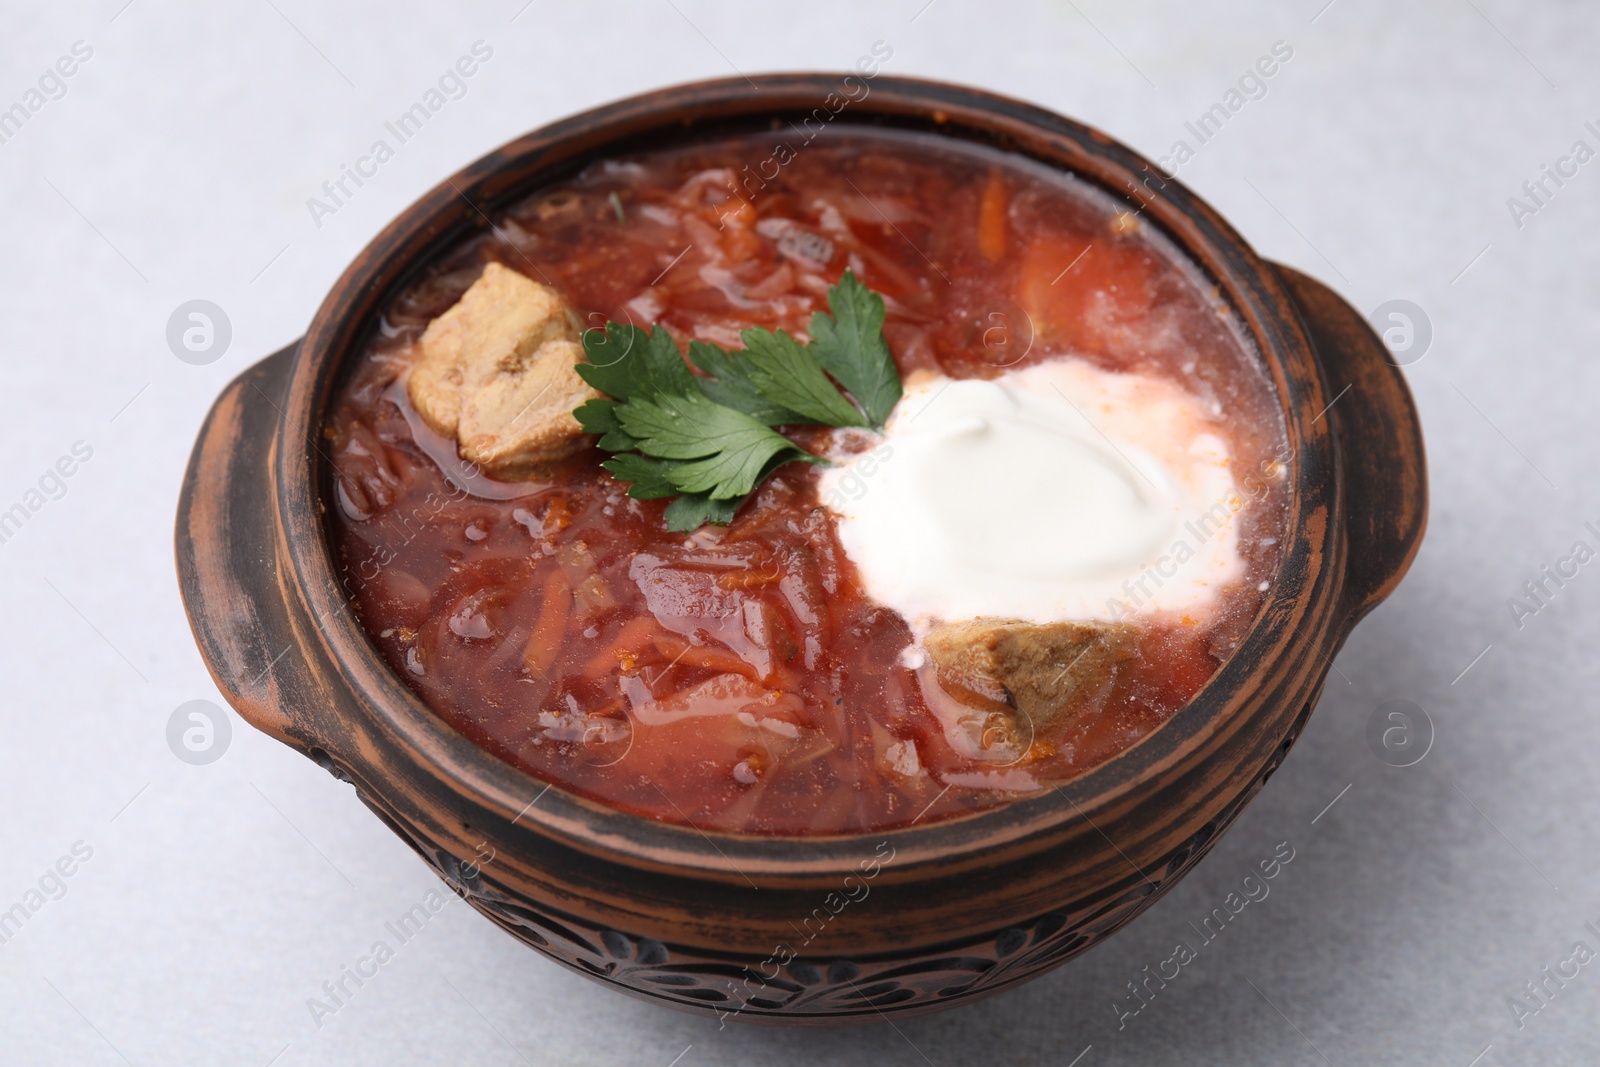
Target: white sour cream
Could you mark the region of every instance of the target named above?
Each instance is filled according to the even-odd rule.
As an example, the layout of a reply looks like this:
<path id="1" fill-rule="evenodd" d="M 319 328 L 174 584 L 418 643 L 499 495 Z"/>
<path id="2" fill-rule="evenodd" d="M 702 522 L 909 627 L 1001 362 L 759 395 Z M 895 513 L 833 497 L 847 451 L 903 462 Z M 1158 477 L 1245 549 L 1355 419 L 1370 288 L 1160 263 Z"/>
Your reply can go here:
<path id="1" fill-rule="evenodd" d="M 1229 452 L 1205 403 L 1166 378 L 1104 371 L 1083 360 L 1068 357 L 1009 372 L 989 382 L 931 376 L 909 384 L 878 445 L 822 472 L 820 497 L 837 515 L 840 541 L 861 574 L 867 595 L 905 616 L 919 636 L 938 622 L 993 616 L 1034 622 L 1112 620 L 1162 611 L 1201 618 L 1217 605 L 1222 587 L 1245 572 L 1238 548 L 1237 518 L 1243 504 L 1231 474 Z"/>

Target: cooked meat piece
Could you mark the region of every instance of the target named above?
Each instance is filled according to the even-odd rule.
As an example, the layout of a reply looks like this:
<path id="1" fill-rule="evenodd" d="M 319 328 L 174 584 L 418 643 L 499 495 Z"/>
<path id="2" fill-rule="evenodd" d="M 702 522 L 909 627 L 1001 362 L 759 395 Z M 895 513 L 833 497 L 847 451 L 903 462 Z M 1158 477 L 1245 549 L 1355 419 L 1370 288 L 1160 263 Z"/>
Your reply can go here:
<path id="1" fill-rule="evenodd" d="M 1019 727 L 1030 721 L 1034 729 L 1043 729 L 1084 709 L 1113 678 L 1118 664 L 1133 657 L 1132 644 L 1137 631 L 1126 625 L 1070 623 L 1035 624 L 992 618 L 983 618 L 937 627 L 923 639 L 941 687 L 958 700 L 978 708 L 1009 710 Z"/>
<path id="2" fill-rule="evenodd" d="M 461 454 L 495 476 L 516 478 L 580 450 L 588 441 L 571 411 L 597 394 L 576 373 L 573 366 L 583 358 L 582 346 L 576 341 L 561 339 L 544 342 L 520 371 L 499 375 L 485 387 L 464 396 L 457 435 Z"/>
<path id="3" fill-rule="evenodd" d="M 461 455 L 496 477 L 517 477 L 578 450 L 588 441 L 571 412 L 575 407 L 598 394 L 579 378 L 574 368 L 582 357 L 580 320 L 555 291 L 497 263 L 490 263 L 457 303 L 430 323 L 420 342 L 422 357 L 410 374 L 407 387 L 410 400 L 423 419 L 440 434 L 456 437 Z"/>

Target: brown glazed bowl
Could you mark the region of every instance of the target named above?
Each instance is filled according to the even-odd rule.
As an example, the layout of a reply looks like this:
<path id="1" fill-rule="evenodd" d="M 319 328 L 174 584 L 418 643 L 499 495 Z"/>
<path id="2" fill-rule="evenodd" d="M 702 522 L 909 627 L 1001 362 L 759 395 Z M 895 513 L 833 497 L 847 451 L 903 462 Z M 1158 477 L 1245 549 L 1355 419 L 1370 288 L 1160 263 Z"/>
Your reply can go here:
<path id="1" fill-rule="evenodd" d="M 1211 208 L 1134 152 L 1095 130 L 1030 105 L 957 86 L 902 78 L 799 74 L 698 83 L 624 100 L 535 131 L 472 163 L 411 206 L 360 253 L 326 298 L 303 339 L 245 371 L 215 402 L 190 459 L 177 516 L 176 547 L 182 592 L 197 641 L 219 688 L 242 717 L 355 786 L 356 795 L 477 910 L 548 957 L 607 985 L 669 1006 L 775 1023 L 828 1023 L 930 1011 L 1007 989 L 1071 958 L 1141 913 L 1199 860 L 1277 768 L 1304 725 L 1334 656 L 1355 623 L 1398 584 L 1422 540 L 1426 514 L 1424 454 L 1417 416 L 1401 374 L 1361 315 L 1316 280 L 1262 260 Z M 1293 449 L 1291 508 L 1282 561 L 1268 600 L 1240 648 L 1198 695 L 1155 732 L 1108 762 L 1047 794 L 938 824 L 852 836 L 785 838 L 706 833 L 621 812 L 546 785 L 483 751 L 433 714 L 382 661 L 343 596 L 324 518 L 330 476 L 318 442 L 332 387 L 384 306 L 431 256 L 486 226 L 498 208 L 599 158 L 733 129 L 787 129 L 809 116 L 817 123 L 886 125 L 984 143 L 1070 171 L 1120 198 L 1184 249 L 1237 311 L 1274 380 Z"/>

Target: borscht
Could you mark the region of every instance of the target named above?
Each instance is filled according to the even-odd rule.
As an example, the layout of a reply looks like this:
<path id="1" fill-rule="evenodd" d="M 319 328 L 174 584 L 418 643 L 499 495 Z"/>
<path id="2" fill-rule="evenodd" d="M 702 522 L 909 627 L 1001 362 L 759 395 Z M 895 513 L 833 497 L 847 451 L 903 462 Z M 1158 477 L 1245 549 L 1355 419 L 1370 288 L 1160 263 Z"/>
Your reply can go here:
<path id="1" fill-rule="evenodd" d="M 842 125 L 795 150 L 778 130 L 709 139 L 598 162 L 493 214 L 491 227 L 442 254 L 387 306 L 336 392 L 324 430 L 330 526 L 349 600 L 382 657 L 431 709 L 474 742 L 537 778 L 614 808 L 707 831 L 789 835 L 843 834 L 926 824 L 1041 794 L 1126 750 L 1185 705 L 1237 648 L 1271 589 L 1287 518 L 1289 452 L 1277 395 L 1239 319 L 1215 285 L 1127 201 L 1015 154 L 928 134 Z"/>

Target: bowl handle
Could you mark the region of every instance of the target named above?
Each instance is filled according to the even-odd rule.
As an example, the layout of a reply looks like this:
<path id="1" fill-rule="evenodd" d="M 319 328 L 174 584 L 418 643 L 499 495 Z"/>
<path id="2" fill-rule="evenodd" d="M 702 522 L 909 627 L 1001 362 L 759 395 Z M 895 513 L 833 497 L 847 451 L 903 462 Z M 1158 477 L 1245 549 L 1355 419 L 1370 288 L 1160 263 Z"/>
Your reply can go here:
<path id="1" fill-rule="evenodd" d="M 291 601 L 278 560 L 272 463 L 286 385 L 299 340 L 243 371 L 215 401 L 198 435 L 181 488 L 174 536 L 180 590 L 192 630 L 211 675 L 225 698 L 248 723 L 301 749 L 314 742 L 289 710 L 305 700 L 311 677 L 305 666 L 287 608 Z"/>
<path id="2" fill-rule="evenodd" d="M 1425 451 L 1415 404 L 1400 368 L 1391 361 L 1389 350 L 1366 320 L 1330 288 L 1290 267 L 1274 264 L 1301 313 L 1320 360 L 1333 402 L 1326 413 L 1336 433 L 1343 464 L 1344 512 L 1348 564 L 1345 597 L 1353 623 L 1387 597 L 1407 571 L 1421 543 L 1427 523 L 1427 484 Z"/>

